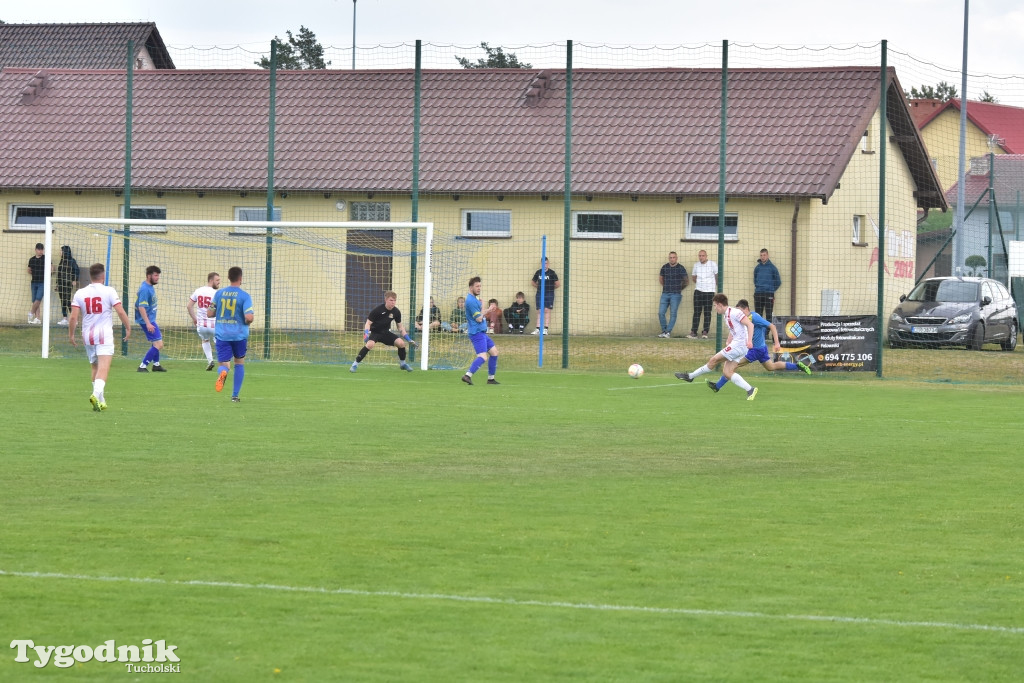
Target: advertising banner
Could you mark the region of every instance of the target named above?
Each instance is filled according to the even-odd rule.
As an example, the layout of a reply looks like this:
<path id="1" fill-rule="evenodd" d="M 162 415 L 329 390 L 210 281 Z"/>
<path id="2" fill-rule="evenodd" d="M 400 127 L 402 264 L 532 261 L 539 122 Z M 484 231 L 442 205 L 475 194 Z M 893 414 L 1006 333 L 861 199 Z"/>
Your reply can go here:
<path id="1" fill-rule="evenodd" d="M 876 353 L 879 333 L 877 314 L 864 316 L 794 317 L 773 316 L 773 322 L 777 327 L 783 352 L 781 360 L 802 361 L 815 371 L 877 371 Z"/>

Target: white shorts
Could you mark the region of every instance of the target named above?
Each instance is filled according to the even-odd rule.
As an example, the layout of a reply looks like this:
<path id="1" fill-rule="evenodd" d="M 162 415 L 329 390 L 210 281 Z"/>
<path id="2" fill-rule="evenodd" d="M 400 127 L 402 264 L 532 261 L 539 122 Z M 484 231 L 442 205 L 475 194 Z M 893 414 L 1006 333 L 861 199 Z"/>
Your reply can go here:
<path id="1" fill-rule="evenodd" d="M 108 343 L 97 345 L 85 344 L 85 348 L 88 360 L 90 364 L 96 363 L 98 356 L 114 356 L 114 343 Z"/>
<path id="2" fill-rule="evenodd" d="M 732 344 L 720 350 L 720 352 L 726 360 L 733 361 L 738 361 L 744 358 L 748 349 L 745 345 L 740 345 Z"/>
<path id="3" fill-rule="evenodd" d="M 215 328 L 211 327 L 197 327 L 196 330 L 198 336 L 203 340 L 212 342 L 215 338 Z"/>

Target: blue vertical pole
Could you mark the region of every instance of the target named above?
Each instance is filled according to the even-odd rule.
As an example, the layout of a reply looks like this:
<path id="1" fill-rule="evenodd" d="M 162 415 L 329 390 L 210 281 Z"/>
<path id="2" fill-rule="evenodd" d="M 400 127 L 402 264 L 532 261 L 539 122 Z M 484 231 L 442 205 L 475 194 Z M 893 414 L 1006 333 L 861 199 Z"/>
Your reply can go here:
<path id="1" fill-rule="evenodd" d="M 546 234 L 542 238 L 541 275 L 538 287 L 539 294 L 538 319 L 537 327 L 539 340 L 538 361 L 538 367 L 543 368 L 543 363 L 544 335 L 546 322 L 544 316 L 545 305 L 546 277 Z"/>

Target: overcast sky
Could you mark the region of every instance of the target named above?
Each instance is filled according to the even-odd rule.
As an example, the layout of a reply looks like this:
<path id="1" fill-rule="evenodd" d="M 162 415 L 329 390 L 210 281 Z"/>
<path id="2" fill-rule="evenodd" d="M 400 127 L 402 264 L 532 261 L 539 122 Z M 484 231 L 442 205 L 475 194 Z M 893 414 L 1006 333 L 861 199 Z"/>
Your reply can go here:
<path id="1" fill-rule="evenodd" d="M 356 44 L 360 47 L 414 42 L 473 46 L 482 41 L 509 46 L 575 43 L 642 46 L 720 44 L 722 40 L 764 46 L 876 45 L 885 38 L 890 48 L 936 65 L 959 70 L 962 58 L 964 2 L 948 0 L 789 0 L 777 3 L 748 0 L 689 1 L 685 0 L 519 0 L 496 2 L 461 0 L 357 0 Z M 353 0 L 109 0 L 37 0 L 33 2 L 4 3 L 0 20 L 17 23 L 154 21 L 166 43 L 170 47 L 243 45 L 258 51 L 274 37 L 303 25 L 314 31 L 323 46 L 351 47 L 352 41 Z M 969 74 L 1024 75 L 1024 4 L 1018 0 L 975 0 L 970 3 Z"/>

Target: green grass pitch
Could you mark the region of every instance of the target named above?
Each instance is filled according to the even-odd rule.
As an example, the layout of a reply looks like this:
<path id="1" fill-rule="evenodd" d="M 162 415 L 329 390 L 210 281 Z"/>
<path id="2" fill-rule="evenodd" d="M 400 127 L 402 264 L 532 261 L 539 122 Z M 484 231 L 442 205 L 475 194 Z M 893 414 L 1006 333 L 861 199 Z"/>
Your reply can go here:
<path id="1" fill-rule="evenodd" d="M 657 370 L 633 381 L 624 372 L 499 371 L 500 386 L 462 385 L 457 372 L 401 372 L 394 366 L 327 366 L 256 362 L 249 365 L 240 405 L 215 392 L 204 362 L 169 362 L 166 375 L 135 373 L 132 361 L 116 359 L 107 390 L 108 411 L 92 413 L 85 361 L 0 356 L 4 382 L 0 562 L 0 620 L 6 644 L 23 638 L 50 645 L 139 644 L 145 637 L 177 646 L 182 680 L 225 681 L 795 681 L 1018 681 L 1024 670 L 1024 460 L 1021 453 L 1022 386 L 954 384 L 743 373 L 761 391 L 752 403 L 732 384 L 716 394 Z M 66 669 L 15 662 L 14 649 L 0 656 L 0 680 L 139 680 L 121 664 L 92 661 Z"/>

